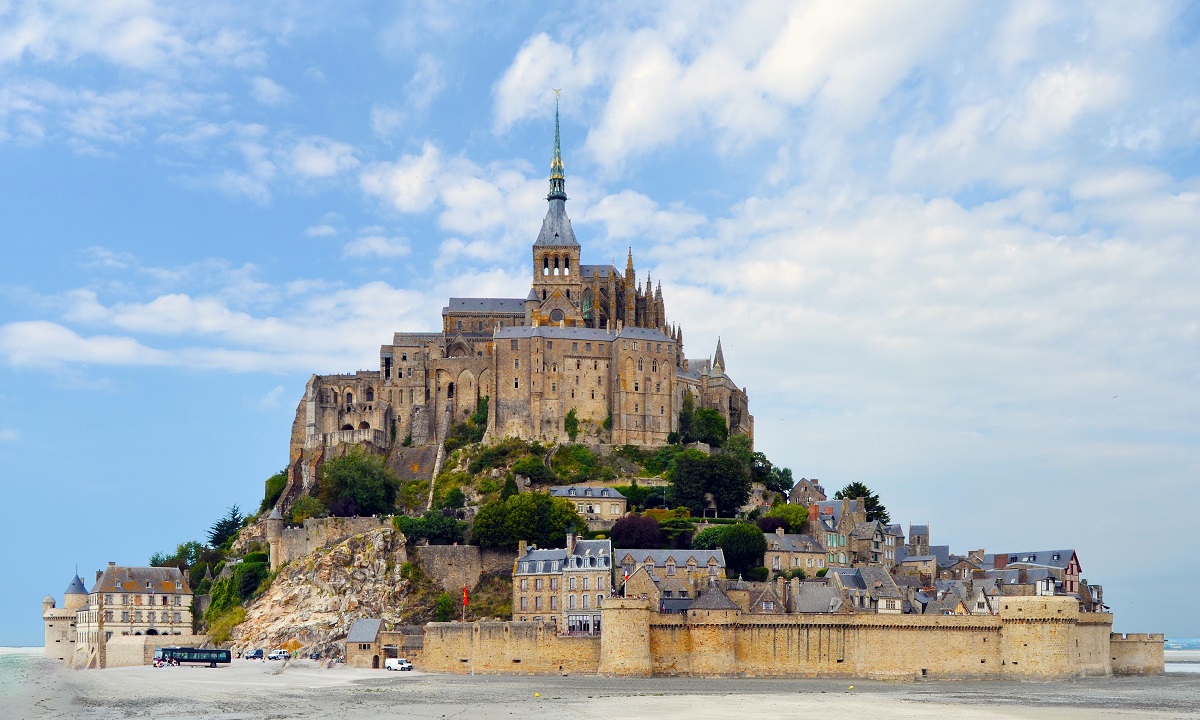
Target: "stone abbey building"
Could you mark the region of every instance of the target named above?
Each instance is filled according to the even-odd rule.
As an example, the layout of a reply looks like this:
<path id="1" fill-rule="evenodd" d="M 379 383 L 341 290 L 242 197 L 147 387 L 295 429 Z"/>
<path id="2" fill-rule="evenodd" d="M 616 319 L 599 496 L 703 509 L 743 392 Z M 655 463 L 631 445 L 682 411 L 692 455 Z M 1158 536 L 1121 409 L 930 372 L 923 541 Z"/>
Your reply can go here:
<path id="1" fill-rule="evenodd" d="M 547 213 L 532 248 L 528 293 L 517 298 L 451 298 L 442 311 L 442 327 L 435 332 L 398 332 L 380 349 L 378 369 L 346 374 L 312 376 L 299 405 L 291 439 L 291 458 L 337 445 L 369 443 L 381 449 L 439 444 L 453 424 L 476 412 L 477 400 L 488 397 L 487 438 L 511 436 L 550 442 L 566 440 L 565 419 L 574 409 L 584 439 L 615 444 L 662 445 L 678 424 L 678 414 L 688 391 L 698 407 L 717 409 L 726 419 L 732 434 L 754 434 L 747 393 L 728 377 L 719 339 L 712 359 L 689 360 L 684 356 L 683 329 L 669 322 L 661 285 L 638 281 L 631 249 L 623 272 L 611 265 L 585 264 L 565 206 L 567 201 L 556 111 L 555 144 L 550 176 Z"/>

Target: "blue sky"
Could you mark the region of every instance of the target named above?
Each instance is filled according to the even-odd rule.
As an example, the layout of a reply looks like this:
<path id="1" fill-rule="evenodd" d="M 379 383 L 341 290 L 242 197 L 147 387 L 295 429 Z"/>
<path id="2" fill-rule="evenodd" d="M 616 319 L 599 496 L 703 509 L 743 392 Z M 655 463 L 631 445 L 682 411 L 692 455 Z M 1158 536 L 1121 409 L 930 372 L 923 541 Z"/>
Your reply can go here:
<path id="1" fill-rule="evenodd" d="M 111 560 L 132 565 L 203 532 L 232 503 L 256 509 L 265 478 L 285 465 L 291 419 L 308 375 L 376 367 L 378 346 L 394 331 L 436 329 L 446 296 L 524 296 L 529 249 L 544 215 L 556 88 L 560 88 L 569 210 L 587 262 L 621 261 L 631 245 L 640 274 L 662 281 L 669 319 L 684 326 L 687 355 L 704 358 L 722 337 L 730 374 L 749 389 L 759 447 L 774 461 L 833 490 L 855 480 L 877 489 L 897 521 L 931 524 L 934 541 L 965 552 L 1077 547 L 1087 580 L 1104 584 L 1120 630 L 1200 636 L 1200 622 L 1181 598 L 1200 592 L 1185 528 L 1200 505 L 1200 170 L 1200 5 L 1177 3 L 616 3 L 594 6 L 535 3 L 302 3 L 0 2 L 0 481 L 8 499 L 0 574 L 0 644 L 40 644 L 39 599 Z"/>

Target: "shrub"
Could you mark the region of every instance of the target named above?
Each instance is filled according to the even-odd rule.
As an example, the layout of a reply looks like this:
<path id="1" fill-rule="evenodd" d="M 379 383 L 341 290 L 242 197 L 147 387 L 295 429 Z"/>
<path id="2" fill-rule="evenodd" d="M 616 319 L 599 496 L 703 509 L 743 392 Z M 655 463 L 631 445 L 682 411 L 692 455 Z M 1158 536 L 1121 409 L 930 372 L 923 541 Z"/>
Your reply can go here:
<path id="1" fill-rule="evenodd" d="M 447 508 L 456 509 L 464 507 L 465 503 L 465 497 L 461 488 L 455 487 L 446 492 L 442 500 L 442 506 Z"/>
<path id="2" fill-rule="evenodd" d="M 265 482 L 265 489 L 264 498 L 260 506 L 260 512 L 263 512 L 274 506 L 286 488 L 287 480 L 287 468 L 269 477 Z"/>
<path id="3" fill-rule="evenodd" d="M 566 415 L 564 422 L 564 428 L 567 433 L 569 438 L 572 443 L 576 441 L 579 431 L 579 423 L 575 408 L 571 408 Z"/>
<path id="4" fill-rule="evenodd" d="M 789 504 L 781 504 L 771 507 L 765 518 L 781 520 L 785 526 L 785 532 L 796 533 L 801 533 L 808 518 L 808 509 L 802 506 Z"/>
<path id="5" fill-rule="evenodd" d="M 754 522 L 761 531 L 768 534 L 774 533 L 777 529 L 782 528 L 787 532 L 789 527 L 787 521 L 779 517 L 766 516 L 760 517 Z"/>
<path id="6" fill-rule="evenodd" d="M 572 484 L 595 479 L 599 474 L 599 466 L 597 458 L 587 446 L 581 445 L 561 445 L 552 456 L 552 468 L 556 477 L 565 479 Z"/>
<path id="7" fill-rule="evenodd" d="M 296 523 L 301 523 L 307 519 L 324 517 L 328 515 L 327 509 L 319 500 L 309 495 L 301 495 L 295 502 L 289 512 L 291 522 Z"/>
<path id="8" fill-rule="evenodd" d="M 743 578 L 748 581 L 760 582 L 768 580 L 769 574 L 768 568 L 760 566 L 756 567 L 747 568 L 742 575 Z"/>
<path id="9" fill-rule="evenodd" d="M 513 464 L 512 469 L 514 474 L 528 477 L 533 484 L 552 485 L 558 481 L 558 476 L 537 457 L 527 456 L 520 459 Z"/>
<path id="10" fill-rule="evenodd" d="M 230 608 L 216 616 L 208 622 L 208 633 L 212 642 L 218 645 L 229 642 L 233 628 L 245 620 L 245 609 L 239 606 Z"/>
<path id="11" fill-rule="evenodd" d="M 242 559 L 243 563 L 269 563 L 269 555 L 265 552 L 248 552 Z"/>
<path id="12" fill-rule="evenodd" d="M 439 622 L 448 622 L 455 618 L 457 608 L 454 596 L 447 592 L 443 592 L 437 598 L 434 611 L 435 620 Z"/>
<path id="13" fill-rule="evenodd" d="M 613 547 L 648 549 L 663 548 L 663 535 L 658 521 L 651 517 L 640 515 L 626 515 L 615 522 L 610 533 Z"/>
<path id="14" fill-rule="evenodd" d="M 337 516 L 365 516 L 390 513 L 394 510 L 396 496 L 401 483 L 387 467 L 382 456 L 368 455 L 356 446 L 347 454 L 324 463 L 320 469 L 320 474 L 318 498 L 331 514 Z"/>
<path id="15" fill-rule="evenodd" d="M 471 543 L 486 547 L 497 547 L 509 550 L 516 548 L 519 540 L 525 540 L 541 547 L 559 547 L 568 532 L 579 532 L 585 528 L 585 524 L 578 514 L 574 504 L 562 498 L 555 498 L 543 493 L 523 493 L 482 506 L 471 528 Z"/>
<path id="16" fill-rule="evenodd" d="M 722 549 L 725 557 L 727 572 L 731 577 L 746 572 L 760 563 L 767 548 L 765 536 L 756 526 L 742 523 L 709 528 L 695 535 L 693 539 L 693 547 L 697 549 Z"/>

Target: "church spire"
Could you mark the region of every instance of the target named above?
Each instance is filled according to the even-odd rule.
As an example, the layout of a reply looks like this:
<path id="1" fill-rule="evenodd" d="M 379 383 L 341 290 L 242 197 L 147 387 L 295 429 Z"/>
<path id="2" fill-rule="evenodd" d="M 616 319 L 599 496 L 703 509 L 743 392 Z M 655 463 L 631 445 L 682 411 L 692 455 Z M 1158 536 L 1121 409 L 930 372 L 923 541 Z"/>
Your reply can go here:
<path id="1" fill-rule="evenodd" d="M 550 188 L 547 200 L 566 200 L 564 168 L 561 156 L 559 112 L 559 89 L 555 89 L 556 101 L 555 125 L 554 153 L 551 165 Z"/>
<path id="2" fill-rule="evenodd" d="M 719 336 L 713 363 L 713 369 L 715 374 L 721 375 L 725 374 L 726 369 L 720 337 Z"/>

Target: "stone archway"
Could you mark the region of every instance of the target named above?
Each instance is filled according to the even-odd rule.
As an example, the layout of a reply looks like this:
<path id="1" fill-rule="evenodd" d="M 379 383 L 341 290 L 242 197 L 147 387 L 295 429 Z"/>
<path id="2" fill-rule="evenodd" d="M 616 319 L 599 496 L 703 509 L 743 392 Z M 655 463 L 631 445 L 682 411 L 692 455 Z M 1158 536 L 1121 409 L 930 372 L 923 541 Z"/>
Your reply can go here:
<path id="1" fill-rule="evenodd" d="M 379 669 L 380 659 L 378 655 L 374 655 L 372 661 L 372 669 Z"/>

